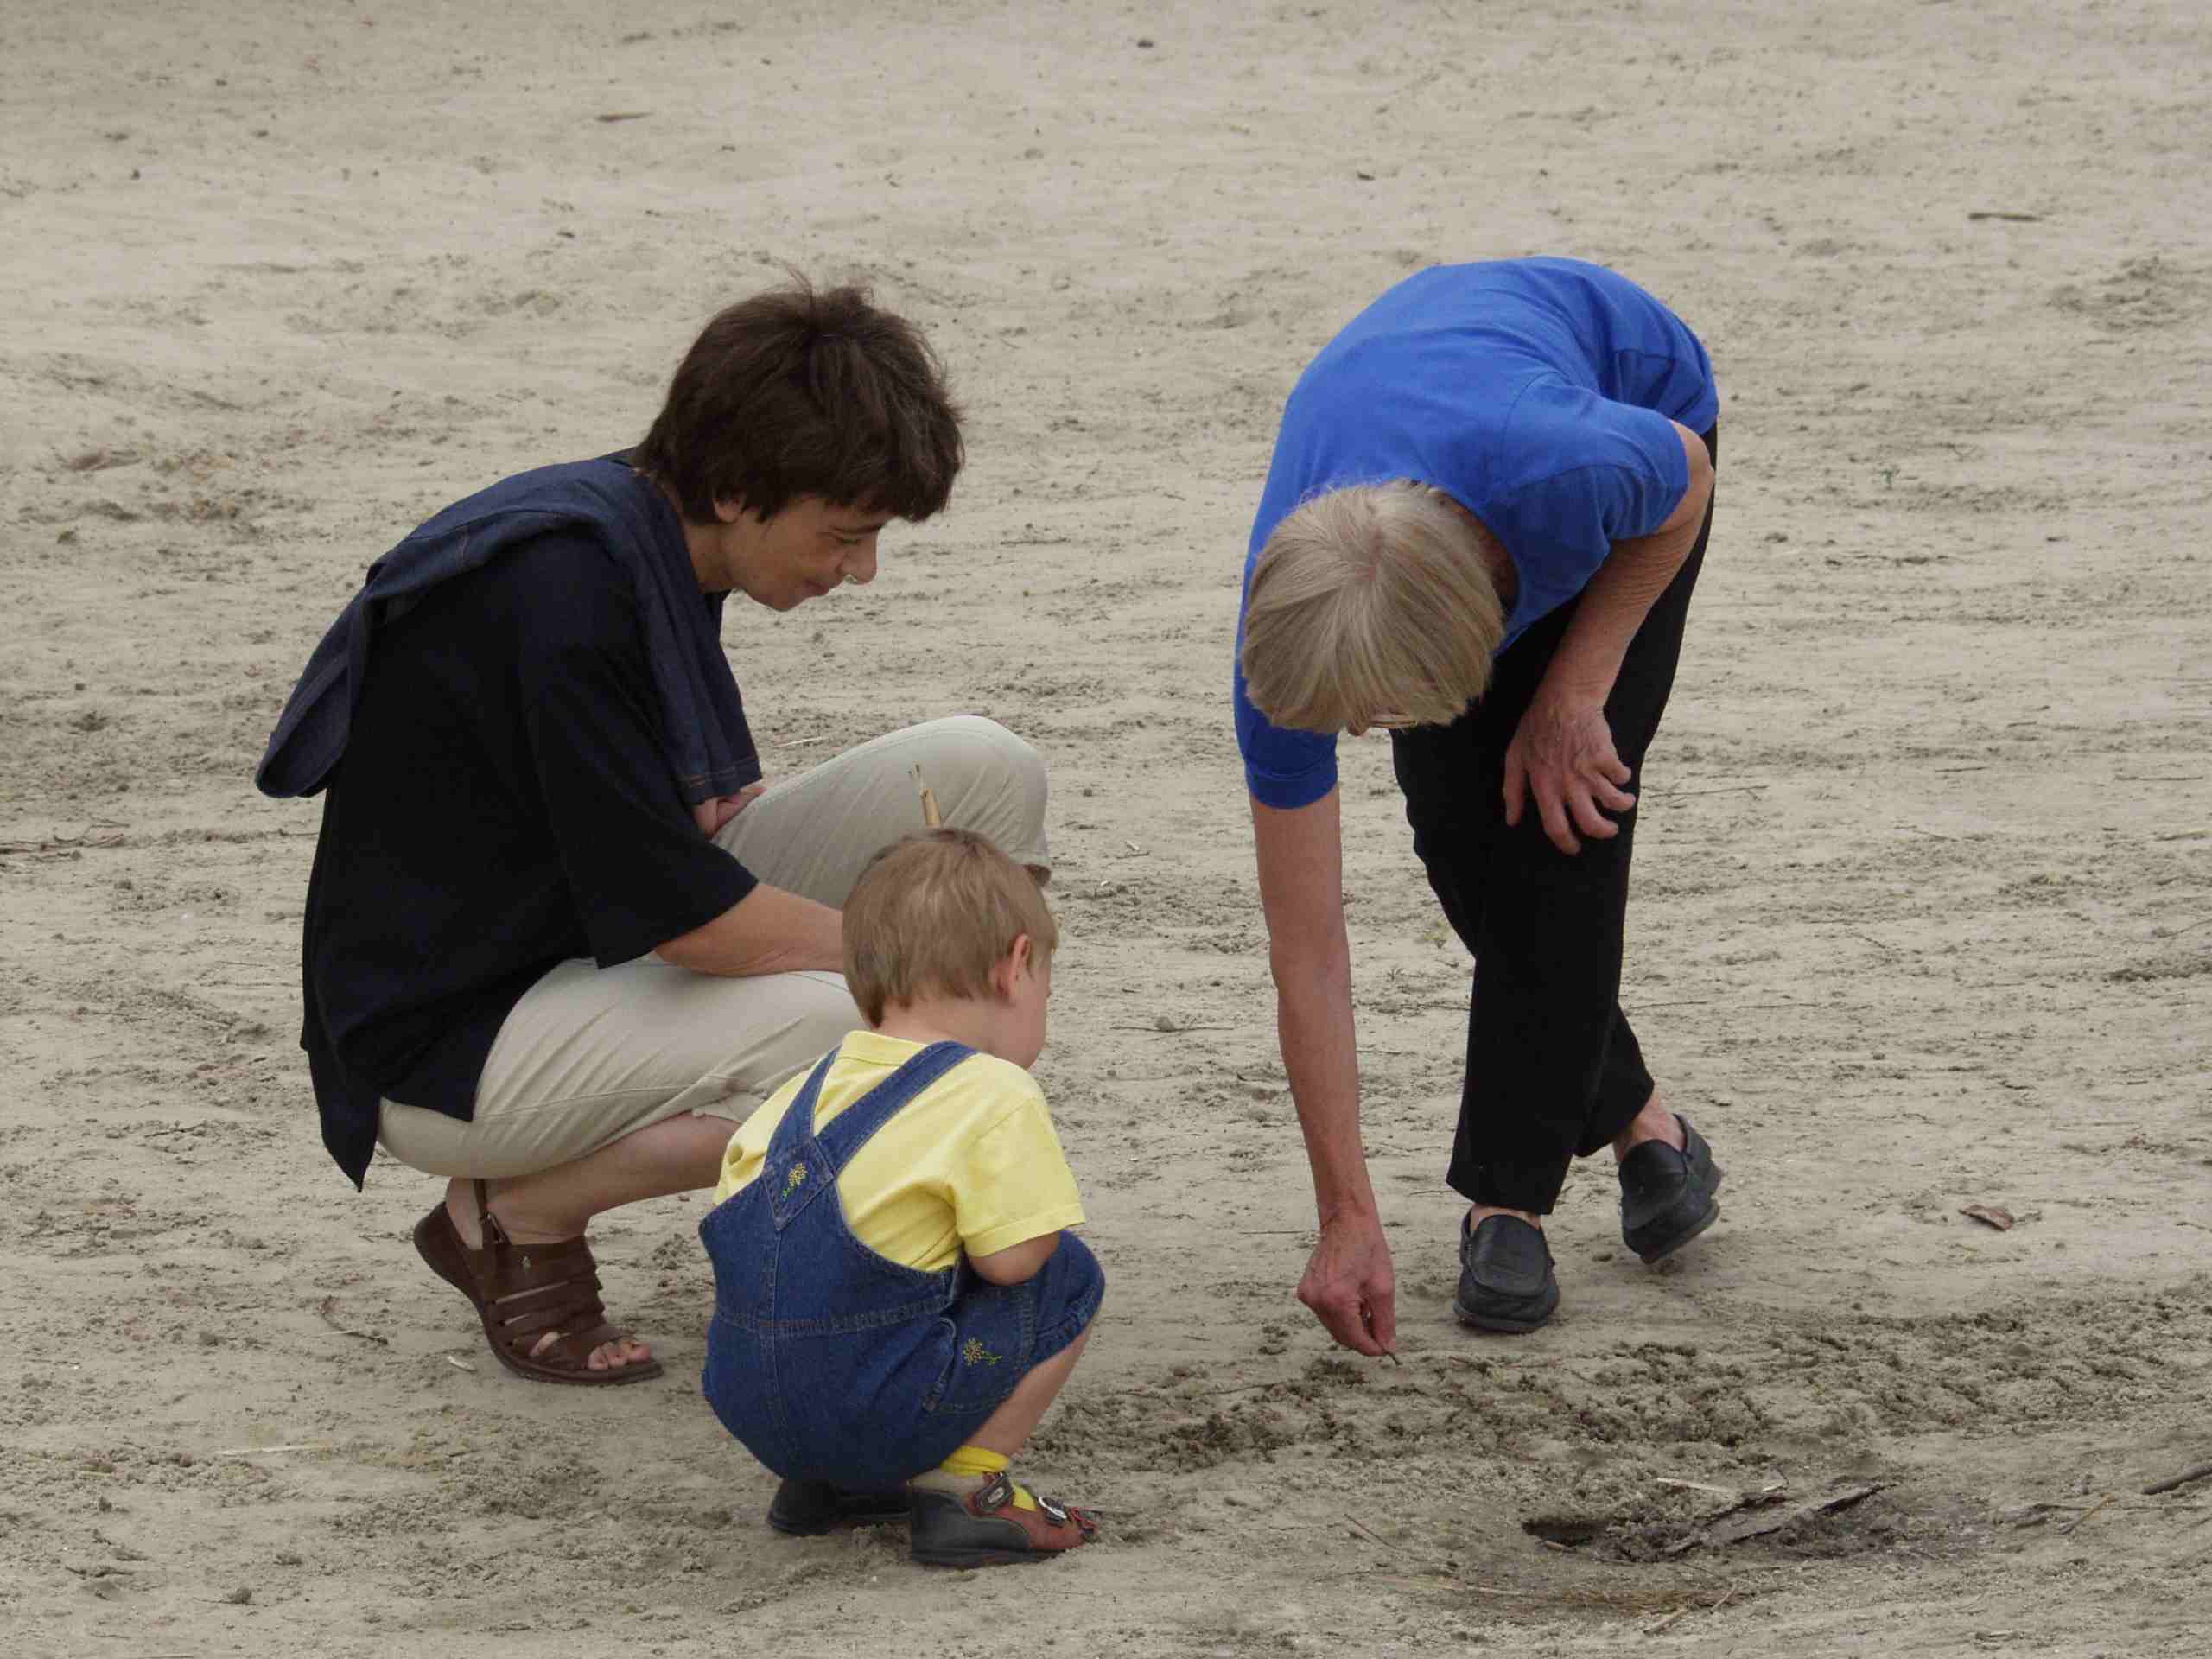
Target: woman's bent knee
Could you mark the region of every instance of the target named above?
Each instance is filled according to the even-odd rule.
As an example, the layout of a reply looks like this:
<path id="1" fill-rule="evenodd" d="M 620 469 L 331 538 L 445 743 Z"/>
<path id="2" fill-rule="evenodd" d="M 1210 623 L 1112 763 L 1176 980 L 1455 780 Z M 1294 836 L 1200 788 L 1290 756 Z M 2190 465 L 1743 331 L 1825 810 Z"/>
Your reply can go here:
<path id="1" fill-rule="evenodd" d="M 1001 724 L 982 715 L 951 716 L 921 728 L 934 753 L 925 774 L 946 815 L 946 822 L 985 835 L 1017 862 L 1049 871 L 1051 860 L 1046 830 L 1048 779 L 1045 760 L 1033 746 Z"/>

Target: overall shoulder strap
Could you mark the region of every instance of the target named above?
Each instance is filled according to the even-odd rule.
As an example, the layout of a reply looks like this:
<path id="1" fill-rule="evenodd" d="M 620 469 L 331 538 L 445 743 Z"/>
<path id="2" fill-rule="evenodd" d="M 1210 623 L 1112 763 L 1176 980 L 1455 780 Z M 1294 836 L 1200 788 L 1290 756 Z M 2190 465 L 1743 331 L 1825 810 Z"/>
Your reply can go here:
<path id="1" fill-rule="evenodd" d="M 976 1052 L 957 1042 L 945 1041 L 931 1045 L 906 1061 L 865 1096 L 839 1115 L 817 1137 L 836 1170 L 841 1172 L 852 1158 L 893 1115 Z"/>
<path id="2" fill-rule="evenodd" d="M 963 1045 L 946 1041 L 929 1046 L 906 1062 L 817 1134 L 813 1129 L 814 1097 L 829 1064 L 826 1060 L 779 1125 L 762 1173 L 773 1203 L 777 1228 L 784 1228 L 823 1192 L 831 1190 L 849 1160 L 899 1109 L 976 1052 Z M 804 1140 L 785 1148 L 785 1132 L 803 1122 Z"/>
<path id="3" fill-rule="evenodd" d="M 933 1042 L 839 1114 L 820 1135 L 814 1134 L 814 1100 L 810 1092 L 802 1096 L 784 1116 L 761 1174 L 777 1209 L 777 1225 L 782 1229 L 820 1193 L 831 1190 L 854 1155 L 900 1108 L 976 1051 L 957 1042 Z M 800 1106 L 805 1106 L 805 1141 L 783 1151 L 783 1130 L 798 1122 Z M 810 1091 L 821 1077 L 806 1080 Z"/>
<path id="4" fill-rule="evenodd" d="M 772 1133 L 764 1160 L 764 1167 L 795 1154 L 814 1139 L 814 1120 L 820 1091 L 841 1051 L 835 1048 L 819 1061 Z"/>
<path id="5" fill-rule="evenodd" d="M 770 1202 L 775 1228 L 780 1232 L 806 1205 L 818 1192 L 834 1185 L 834 1171 L 825 1169 L 826 1159 L 817 1154 L 814 1134 L 814 1118 L 821 1088 L 842 1050 L 833 1050 L 819 1062 L 773 1131 L 756 1185 Z"/>

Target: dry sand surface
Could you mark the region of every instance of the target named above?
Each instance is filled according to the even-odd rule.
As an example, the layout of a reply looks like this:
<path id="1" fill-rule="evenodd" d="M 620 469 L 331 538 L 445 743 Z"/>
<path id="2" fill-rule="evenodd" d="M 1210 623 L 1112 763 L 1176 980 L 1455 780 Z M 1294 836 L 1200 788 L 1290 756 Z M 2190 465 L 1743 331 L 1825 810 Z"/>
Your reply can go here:
<path id="1" fill-rule="evenodd" d="M 0 988 L 0 1652 L 33 1656 L 595 1653 L 2160 1654 L 2212 1651 L 2212 1483 L 2140 1490 L 2212 1458 L 2212 25 L 2195 2 L 1237 6 L 142 3 L 83 0 L 0 15 L 0 889 L 7 952 Z M 948 514 L 887 538 L 881 579 L 782 618 L 735 604 L 727 630 L 772 777 L 913 718 L 985 711 L 1048 752 L 1066 947 L 1042 1067 L 1112 1280 L 1098 1340 L 1028 1462 L 1046 1489 L 1109 1510 L 1107 1542 L 1039 1573 L 928 1574 L 894 1529 L 791 1542 L 762 1523 L 771 1483 L 714 1425 L 695 1389 L 709 1290 L 692 1198 L 620 1212 L 597 1230 L 613 1301 L 670 1359 L 666 1381 L 607 1395 L 512 1380 L 405 1243 L 434 1184 L 385 1161 L 355 1196 L 320 1150 L 296 1028 L 296 938 L 317 810 L 257 798 L 247 775 L 306 652 L 377 553 L 431 510 L 508 472 L 633 441 L 698 322 L 788 262 L 867 281 L 931 332 L 969 408 L 972 463 Z M 1722 1225 L 1662 1273 L 1619 1249 L 1608 1167 L 1579 1169 L 1553 1226 L 1567 1304 L 1541 1335 L 1480 1339 L 1449 1316 L 1456 1202 L 1443 1186 L 1470 965 L 1425 892 L 1378 740 L 1347 745 L 1348 868 L 1372 1154 L 1402 1274 L 1402 1368 L 1340 1357 L 1293 1299 L 1313 1211 L 1280 1062 L 1225 683 L 1240 556 L 1281 401 L 1306 357 L 1375 291 L 1424 263 L 1548 250 L 1618 264 L 1675 303 L 1710 342 L 1726 391 L 1718 523 L 1672 713 L 1652 760 L 1625 995 L 1657 1070 L 1731 1169 Z M 1712 1515 L 1778 1482 L 1760 1535 L 1704 1534 Z"/>

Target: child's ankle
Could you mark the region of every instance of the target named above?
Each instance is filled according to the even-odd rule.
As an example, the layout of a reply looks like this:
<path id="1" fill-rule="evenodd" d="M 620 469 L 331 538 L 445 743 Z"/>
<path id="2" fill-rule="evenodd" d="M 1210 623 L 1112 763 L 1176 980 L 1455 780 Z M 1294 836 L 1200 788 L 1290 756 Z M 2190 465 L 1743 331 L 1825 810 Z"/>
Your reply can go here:
<path id="1" fill-rule="evenodd" d="M 910 1489 L 944 1492 L 960 1497 L 965 1497 L 981 1490 L 991 1479 L 990 1476 L 955 1474 L 938 1467 L 910 1478 L 906 1484 Z"/>
<path id="2" fill-rule="evenodd" d="M 964 1501 L 982 1491 L 1003 1474 L 1013 1487 L 1013 1502 L 1017 1508 L 1033 1510 L 1037 1506 L 1033 1494 L 1010 1474 L 1010 1459 L 977 1446 L 963 1446 L 938 1467 L 911 1478 L 907 1484 L 913 1489 L 944 1492 Z"/>

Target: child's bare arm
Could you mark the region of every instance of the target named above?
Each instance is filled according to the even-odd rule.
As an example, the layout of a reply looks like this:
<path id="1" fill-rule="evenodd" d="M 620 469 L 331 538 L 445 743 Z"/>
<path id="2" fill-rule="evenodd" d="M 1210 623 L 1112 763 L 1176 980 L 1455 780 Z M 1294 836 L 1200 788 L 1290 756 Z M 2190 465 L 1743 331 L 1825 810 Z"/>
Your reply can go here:
<path id="1" fill-rule="evenodd" d="M 1056 1250 L 1060 1235 L 1058 1230 L 988 1255 L 969 1256 L 969 1262 L 976 1272 L 988 1281 L 1002 1286 L 1022 1283 L 1039 1272 Z"/>

